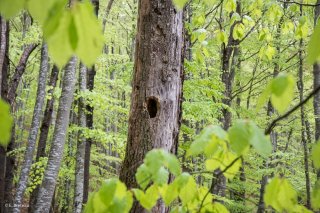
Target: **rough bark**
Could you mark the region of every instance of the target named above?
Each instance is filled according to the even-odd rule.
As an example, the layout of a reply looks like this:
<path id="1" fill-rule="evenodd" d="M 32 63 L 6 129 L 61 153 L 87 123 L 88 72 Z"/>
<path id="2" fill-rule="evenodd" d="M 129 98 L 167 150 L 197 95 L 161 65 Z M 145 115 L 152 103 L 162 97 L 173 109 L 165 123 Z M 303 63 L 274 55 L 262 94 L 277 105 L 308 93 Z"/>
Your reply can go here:
<path id="1" fill-rule="evenodd" d="M 41 117 L 46 94 L 46 84 L 48 69 L 48 51 L 47 44 L 43 43 L 41 51 L 40 74 L 39 72 L 38 86 L 36 100 L 34 108 L 33 117 L 28 139 L 28 145 L 25 152 L 24 161 L 22 165 L 21 173 L 16 192 L 14 203 L 18 208 L 13 208 L 13 212 L 17 213 L 20 212 L 20 207 L 23 201 L 24 193 L 27 187 L 28 180 L 33 158 L 34 151 L 36 147 L 36 142 L 40 125 L 40 121 Z"/>
<path id="2" fill-rule="evenodd" d="M 125 157 L 120 174 L 120 178 L 129 188 L 136 187 L 135 173 L 137 169 L 142 162 L 146 152 L 154 148 L 162 148 L 172 152 L 176 152 L 180 123 L 181 99 L 182 95 L 183 63 L 183 11 L 177 11 L 173 5 L 171 0 L 159 1 L 161 0 L 139 0 L 138 32 L 136 42 L 135 64 L 134 71 L 132 97 L 129 121 L 128 137 Z M 144 212 L 135 202 L 131 212 Z M 164 205 L 159 205 L 152 212 L 164 212 Z"/>
<path id="3" fill-rule="evenodd" d="M 76 156 L 75 178 L 74 207 L 74 212 L 79 213 L 81 213 L 82 209 L 83 194 L 84 188 L 84 165 L 85 151 L 86 139 L 84 135 L 83 134 L 83 130 L 86 126 L 86 118 L 85 109 L 84 98 L 80 96 L 78 104 L 78 127 L 79 125 L 80 129 L 78 132 L 78 136 Z M 86 79 L 87 75 L 87 68 L 81 63 L 80 62 L 79 79 L 79 90 L 80 94 L 84 92 L 86 89 L 87 83 Z"/>
<path id="4" fill-rule="evenodd" d="M 73 56 L 66 66 L 63 81 L 61 97 L 60 97 L 58 110 L 53 138 L 46 170 L 44 174 L 44 178 L 38 194 L 37 201 L 35 208 L 35 212 L 40 213 L 50 212 L 50 206 L 52 199 L 57 180 L 58 174 L 60 168 L 62 157 L 66 136 L 69 119 L 70 110 L 73 98 L 73 94 L 75 85 L 75 72 L 77 59 Z"/>

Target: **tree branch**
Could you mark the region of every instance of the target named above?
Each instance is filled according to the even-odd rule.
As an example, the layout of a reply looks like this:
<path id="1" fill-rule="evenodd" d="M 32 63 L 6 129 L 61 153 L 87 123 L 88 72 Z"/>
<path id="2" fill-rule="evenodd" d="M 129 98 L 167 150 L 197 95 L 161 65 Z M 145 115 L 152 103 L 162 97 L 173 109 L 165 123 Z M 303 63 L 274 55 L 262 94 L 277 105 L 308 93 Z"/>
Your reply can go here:
<path id="1" fill-rule="evenodd" d="M 306 6 L 313 7 L 320 6 L 320 3 L 316 4 L 301 3 L 300 2 L 292 1 L 287 1 L 279 0 L 279 2 L 284 3 L 292 4 L 296 4 L 302 6 Z"/>
<path id="2" fill-rule="evenodd" d="M 309 94 L 307 97 L 295 106 L 284 114 L 273 120 L 266 129 L 265 132 L 266 135 L 269 135 L 275 126 L 276 126 L 278 122 L 286 118 L 298 109 L 305 104 L 316 94 L 320 91 L 320 86 L 319 86 L 316 88 L 311 92 Z"/>

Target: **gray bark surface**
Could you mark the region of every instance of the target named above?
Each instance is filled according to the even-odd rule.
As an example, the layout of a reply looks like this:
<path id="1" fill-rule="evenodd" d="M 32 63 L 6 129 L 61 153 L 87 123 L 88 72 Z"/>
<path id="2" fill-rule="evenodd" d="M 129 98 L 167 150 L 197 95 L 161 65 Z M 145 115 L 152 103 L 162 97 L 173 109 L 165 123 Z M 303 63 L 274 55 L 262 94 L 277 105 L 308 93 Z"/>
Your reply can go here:
<path id="1" fill-rule="evenodd" d="M 86 139 L 83 134 L 83 130 L 80 129 L 78 132 L 78 136 L 76 156 L 75 180 L 75 184 L 74 205 L 74 212 L 77 213 L 81 213 L 82 209 L 82 205 L 84 188 L 84 165 L 85 151 Z M 78 111 L 78 125 L 81 129 L 86 127 L 86 119 L 84 99 L 85 98 L 81 97 L 79 98 Z M 87 83 L 86 79 L 87 75 L 87 68 L 81 63 L 80 62 L 79 81 L 79 89 L 80 93 L 85 91 L 86 89 Z"/>
<path id="2" fill-rule="evenodd" d="M 37 201 L 35 208 L 35 212 L 40 213 L 46 213 L 50 211 L 51 202 L 52 200 L 62 159 L 63 152 L 69 121 L 70 110 L 73 98 L 74 89 L 75 85 L 75 72 L 77 60 L 76 57 L 72 57 L 66 66 L 63 81 L 61 97 L 60 97 L 58 110 L 57 114 L 56 123 L 47 165 L 46 170 L 44 174 L 44 178 L 38 194 Z"/>
<path id="3" fill-rule="evenodd" d="M 13 208 L 13 212 L 17 213 L 20 212 L 20 207 L 23 201 L 24 194 L 27 187 L 29 175 L 32 163 L 34 151 L 36 147 L 36 142 L 40 125 L 41 116 L 46 94 L 46 84 L 48 69 L 48 50 L 47 46 L 44 42 L 41 51 L 40 73 L 39 74 L 37 94 L 36 101 L 33 114 L 32 122 L 29 134 L 28 143 L 25 153 L 24 160 L 22 166 L 20 177 L 17 188 L 14 202 L 17 206 L 17 208 Z"/>

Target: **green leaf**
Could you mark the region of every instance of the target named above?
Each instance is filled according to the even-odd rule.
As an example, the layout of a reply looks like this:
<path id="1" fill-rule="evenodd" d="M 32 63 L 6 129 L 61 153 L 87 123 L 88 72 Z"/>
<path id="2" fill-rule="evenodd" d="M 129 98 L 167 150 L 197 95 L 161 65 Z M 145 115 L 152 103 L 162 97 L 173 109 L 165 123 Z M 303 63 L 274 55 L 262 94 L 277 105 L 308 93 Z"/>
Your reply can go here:
<path id="1" fill-rule="evenodd" d="M 137 170 L 136 174 L 135 174 L 137 182 L 142 189 L 145 189 L 148 185 L 150 181 L 151 177 L 151 173 L 149 172 L 148 167 L 144 164 L 142 164 Z"/>
<path id="2" fill-rule="evenodd" d="M 308 51 L 307 49 L 308 54 L 307 56 L 307 60 L 309 64 L 313 64 L 319 59 L 320 55 L 319 47 L 320 45 L 320 22 L 319 20 L 315 28 L 314 32 L 311 37 L 311 39 L 308 45 Z"/>
<path id="3" fill-rule="evenodd" d="M 153 174 L 157 172 L 164 163 L 164 155 L 162 154 L 162 150 L 156 149 L 154 149 L 147 153 L 145 158 L 144 161 L 145 165 L 147 166 L 150 173 Z"/>
<path id="4" fill-rule="evenodd" d="M 57 1 L 55 0 L 45 0 L 47 1 L 39 0 L 28 0 L 27 2 L 27 6 L 28 10 L 33 18 L 38 21 L 40 25 L 43 25 L 47 18 L 50 13 L 50 11 L 54 5 Z M 61 2 L 61 4 L 66 4 L 66 1 L 64 0 L 57 0 Z"/>
<path id="5" fill-rule="evenodd" d="M 259 154 L 265 157 L 266 157 L 272 153 L 272 145 L 270 141 L 266 135 L 264 133 L 255 123 L 251 122 L 250 123 L 250 134 L 251 136 L 249 142 L 255 149 Z"/>
<path id="6" fill-rule="evenodd" d="M 311 156 L 311 158 L 313 161 L 315 168 L 320 169 L 320 142 L 318 141 L 317 143 L 313 145 Z"/>
<path id="7" fill-rule="evenodd" d="M 178 159 L 176 156 L 172 154 L 165 151 L 163 151 L 164 158 L 166 163 L 166 167 L 170 170 L 170 172 L 176 176 L 180 175 L 182 171 L 179 160 Z"/>
<path id="8" fill-rule="evenodd" d="M 161 167 L 156 174 L 153 179 L 155 183 L 161 186 L 162 185 L 168 183 L 169 173 L 164 167 Z"/>
<path id="9" fill-rule="evenodd" d="M 311 200 L 312 206 L 314 210 L 319 210 L 320 208 L 320 180 L 317 180 L 312 192 L 311 196 Z"/>
<path id="10" fill-rule="evenodd" d="M 178 9 L 180 10 L 183 9 L 184 6 L 187 2 L 187 0 L 173 0 L 173 2 L 177 8 Z"/>
<path id="11" fill-rule="evenodd" d="M 227 0 L 225 6 L 225 10 L 230 13 L 236 11 L 236 0 Z"/>
<path id="12" fill-rule="evenodd" d="M 227 136 L 227 134 L 221 127 L 217 126 L 209 126 L 205 128 L 204 128 L 196 139 L 191 145 L 187 152 L 186 156 L 195 156 L 207 151 L 207 146 L 213 141 L 211 140 L 216 140 L 216 138 L 220 139 L 225 140 Z M 215 141 L 212 142 L 215 143 Z"/>
<path id="13" fill-rule="evenodd" d="M 241 22 L 240 24 L 236 24 L 233 30 L 233 38 L 236 40 L 240 40 L 244 37 L 245 27 Z"/>
<path id="14" fill-rule="evenodd" d="M 163 186 L 160 190 L 160 193 L 167 207 L 168 206 L 179 196 L 178 185 L 175 181 L 169 185 L 167 185 Z"/>
<path id="15" fill-rule="evenodd" d="M 183 204 L 186 205 L 195 199 L 197 194 L 197 185 L 193 177 L 191 176 L 189 176 L 188 181 L 184 185 L 180 191 L 179 196 Z"/>
<path id="16" fill-rule="evenodd" d="M 88 0 L 83 3 L 76 3 L 72 9 L 72 13 L 77 31 L 78 37 L 78 43 L 75 52 L 82 62 L 88 66 L 88 67 L 94 64 L 97 58 L 97 57 L 101 55 L 104 41 L 101 24 L 98 22 L 97 18 L 94 14 L 93 6 Z M 74 46 L 76 45 L 71 45 Z"/>
<path id="17" fill-rule="evenodd" d="M 280 212 L 287 211 L 287 212 L 291 212 L 296 207 L 297 203 L 297 194 L 296 192 L 291 185 L 286 179 L 276 177 L 272 179 L 272 180 L 268 185 L 267 183 L 266 190 L 264 196 L 264 200 L 266 204 L 266 206 L 271 206 L 276 210 Z"/>
<path id="18" fill-rule="evenodd" d="M 77 30 L 75 24 L 74 18 L 72 16 L 71 19 L 69 29 L 69 35 L 71 47 L 74 51 L 77 47 L 78 43 L 78 37 Z"/>
<path id="19" fill-rule="evenodd" d="M 16 15 L 23 9 L 25 4 L 25 0 L 0 0 L 0 11 L 1 15 L 5 17 L 7 19 L 11 18 Z"/>
<path id="20" fill-rule="evenodd" d="M 228 38 L 225 32 L 226 31 L 223 31 L 219 30 L 218 32 L 217 30 L 217 35 L 216 35 L 218 42 L 226 44 L 228 43 Z"/>
<path id="21" fill-rule="evenodd" d="M 0 144 L 1 146 L 6 147 L 8 144 L 10 140 L 11 135 L 11 131 L 13 123 L 13 119 L 10 113 L 10 105 L 6 103 L 2 100 L 0 98 Z"/>
<path id="22" fill-rule="evenodd" d="M 228 132 L 229 136 L 230 144 L 231 149 L 237 153 L 239 155 L 241 155 L 248 150 L 249 146 L 249 141 L 251 136 L 249 130 L 248 125 L 249 125 L 248 121 L 239 121 L 237 122 L 229 128 Z"/>
<path id="23" fill-rule="evenodd" d="M 285 112 L 291 103 L 294 97 L 295 80 L 294 80 L 293 76 L 289 75 L 281 74 L 274 79 L 272 80 L 271 91 L 272 95 L 271 96 L 271 102 L 274 107 L 281 113 Z"/>
<path id="24" fill-rule="evenodd" d="M 121 212 L 126 213 L 130 211 L 133 201 L 132 195 L 131 192 L 127 191 L 126 187 L 123 183 L 116 179 L 108 179 L 102 186 L 100 190 L 92 195 L 89 200 L 86 206 L 84 211 L 85 213 L 98 212 L 105 212 L 114 213 Z"/>
<path id="25" fill-rule="evenodd" d="M 45 25 L 43 30 L 44 32 L 44 36 L 47 42 L 50 55 L 58 66 L 61 67 L 66 64 L 73 54 L 73 51 L 71 45 L 71 40 L 69 32 L 69 29 L 71 21 L 71 13 L 66 10 L 55 16 L 51 18 L 49 18 Z"/>
<path id="26" fill-rule="evenodd" d="M 156 185 L 151 185 L 146 191 L 146 193 L 145 193 L 141 190 L 137 189 L 133 189 L 135 196 L 142 206 L 146 209 L 150 211 L 156 204 L 157 201 L 159 197 L 159 193 L 158 188 Z"/>

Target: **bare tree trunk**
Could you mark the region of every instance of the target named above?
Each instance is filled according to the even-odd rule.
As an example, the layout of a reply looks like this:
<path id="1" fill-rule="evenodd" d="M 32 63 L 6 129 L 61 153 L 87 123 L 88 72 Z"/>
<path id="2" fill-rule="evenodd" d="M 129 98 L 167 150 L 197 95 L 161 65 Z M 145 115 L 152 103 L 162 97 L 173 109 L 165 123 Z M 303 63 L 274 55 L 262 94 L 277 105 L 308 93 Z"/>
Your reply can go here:
<path id="1" fill-rule="evenodd" d="M 305 113 L 305 109 L 303 105 L 302 105 L 300 109 L 301 121 L 301 138 L 303 146 L 304 154 L 304 163 L 305 175 L 306 191 L 306 195 L 307 199 L 306 206 L 309 209 L 311 209 L 310 186 L 309 165 L 308 159 L 309 157 L 308 150 L 309 152 L 308 147 L 306 131 L 306 125 L 305 127 L 306 122 Z M 300 39 L 299 58 L 299 71 L 298 75 L 299 75 L 298 87 L 300 99 L 301 102 L 304 98 L 303 97 L 304 86 L 303 81 L 303 55 L 302 51 L 303 45 L 303 41 L 304 40 Z M 302 6 L 300 6 L 301 16 L 302 14 Z"/>
<path id="2" fill-rule="evenodd" d="M 81 97 L 79 98 L 78 107 L 78 125 L 80 129 L 78 133 L 78 137 L 76 157 L 75 180 L 74 203 L 74 212 L 79 213 L 81 213 L 82 209 L 83 194 L 84 188 L 84 167 L 85 149 L 86 139 L 83 134 L 83 130 L 86 126 L 86 119 L 84 99 Z M 87 74 L 87 68 L 81 63 L 80 62 L 79 81 L 79 93 L 84 92 L 86 89 L 87 84 L 86 80 Z"/>
<path id="3" fill-rule="evenodd" d="M 90 172 L 89 174 L 90 166 L 90 158 L 91 150 L 92 138 L 88 138 L 85 142 L 85 148 L 84 165 L 84 169 L 83 190 L 83 204 L 86 204 L 88 199 L 89 189 L 89 180 Z M 89 69 L 87 69 L 87 89 L 91 92 L 93 91 L 94 85 L 94 80 L 96 72 L 95 70 L 95 66 L 93 66 Z M 86 107 L 87 112 L 86 119 L 86 123 L 87 127 L 91 130 L 93 129 L 93 108 L 89 103 Z M 91 1 L 94 6 L 95 10 L 95 14 L 98 18 L 98 16 L 100 6 L 99 4 L 99 0 L 91 0 Z"/>
<path id="4" fill-rule="evenodd" d="M 284 17 L 282 16 L 277 26 L 277 30 L 275 38 L 276 44 L 276 58 L 274 64 L 273 76 L 274 78 L 279 75 L 280 69 L 279 60 L 281 52 L 280 49 L 280 43 L 279 43 L 281 36 L 281 27 L 283 23 L 284 19 Z M 263 175 L 262 179 L 260 182 L 260 193 L 258 207 L 257 213 L 261 213 L 265 212 L 265 204 L 263 198 L 263 194 L 265 190 L 265 187 L 267 183 L 268 177 L 267 175 Z M 276 131 L 272 131 L 270 134 L 270 140 L 272 144 L 273 148 L 273 152 L 276 152 L 278 140 L 277 141 L 278 135 Z M 271 103 L 270 99 L 268 103 L 267 115 L 270 117 L 275 113 L 275 110 Z M 268 163 L 264 160 L 264 167 L 269 167 Z M 284 2 L 284 6 L 285 10 L 287 8 L 287 4 L 285 3 Z"/>
<path id="5" fill-rule="evenodd" d="M 30 44 L 25 47 L 18 64 L 15 69 L 13 76 L 9 85 L 8 81 L 9 77 L 8 78 L 9 72 L 8 74 L 9 69 L 8 65 L 4 65 L 8 68 L 3 69 L 3 73 L 6 77 L 2 82 L 3 89 L 2 90 L 2 96 L 11 106 L 11 112 L 14 113 L 15 111 L 15 101 L 17 88 L 21 79 L 21 78 L 25 71 L 29 56 L 35 50 L 38 45 L 36 44 Z M 5 168 L 5 195 L 6 203 L 11 203 L 13 199 L 13 183 L 15 168 L 15 156 L 6 156 Z M 12 128 L 10 143 L 7 148 L 6 153 L 13 151 L 15 147 L 15 121 Z M 7 64 L 9 64 L 9 60 L 7 56 L 6 58 Z M 7 55 L 9 52 L 9 46 L 7 46 Z M 7 30 L 8 38 L 9 36 L 9 27 Z"/>
<path id="6" fill-rule="evenodd" d="M 1 95 L 1 90 L 2 84 L 1 86 L 2 80 L 2 69 L 5 58 L 6 52 L 6 44 L 7 40 L 6 36 L 7 24 L 6 20 L 2 17 L 0 15 L 0 93 Z"/>
<path id="7" fill-rule="evenodd" d="M 59 71 L 58 67 L 54 65 L 51 72 L 50 77 L 49 86 L 51 87 L 48 91 L 48 95 L 51 95 L 51 98 L 47 100 L 46 107 L 44 114 L 44 115 L 40 129 L 40 134 L 39 139 L 36 156 L 36 163 L 42 157 L 46 157 L 45 151 L 46 149 L 47 139 L 50 127 L 52 121 L 52 117 L 55 99 L 53 96 L 54 89 L 55 89 L 58 78 Z M 33 209 L 36 203 L 36 198 L 38 194 L 39 190 L 39 186 L 37 186 L 32 192 L 30 196 L 29 207 L 29 212 L 33 212 Z"/>
<path id="8" fill-rule="evenodd" d="M 66 66 L 65 71 L 62 88 L 62 92 L 60 97 L 58 110 L 55 128 L 48 161 L 43 181 L 38 194 L 37 201 L 35 208 L 35 212 L 40 213 L 45 213 L 50 211 L 50 206 L 52 199 L 57 180 L 58 174 L 60 168 L 63 152 L 69 119 L 70 110 L 73 98 L 73 94 L 75 85 L 75 72 L 77 60 L 76 57 L 72 57 Z"/>
<path id="9" fill-rule="evenodd" d="M 0 17 L 0 61 L 3 53 L 3 60 L 1 64 L 0 62 L 0 94 L 1 98 L 5 98 L 4 92 L 7 85 L 8 74 L 7 76 L 9 66 L 8 59 L 6 56 L 8 52 L 9 34 L 9 23 L 5 22 L 4 18 Z M 5 169 L 6 161 L 6 150 L 4 147 L 0 146 L 0 213 L 4 212 L 5 196 L 5 173 L 6 167 Z M 5 43 L 4 50 L 2 50 L 2 45 L 4 45 Z M 5 24 L 5 29 L 4 27 Z"/>
<path id="10" fill-rule="evenodd" d="M 83 198 L 83 202 L 84 204 L 87 203 L 89 191 L 89 181 L 90 157 L 92 141 L 92 138 L 88 138 L 86 141 L 85 148 L 84 170 L 84 183 Z M 92 69 L 88 69 L 87 89 L 89 89 L 89 91 L 92 91 L 94 87 L 94 77 L 96 73 L 95 68 L 95 67 L 90 68 Z M 89 129 L 93 129 L 93 107 L 92 107 L 89 105 L 86 106 L 87 111 L 86 120 L 87 126 Z"/>
<path id="11" fill-rule="evenodd" d="M 183 64 L 183 11 L 177 11 L 173 5 L 171 0 L 159 1 L 161 0 L 139 0 L 138 32 L 136 42 L 135 64 L 133 82 L 133 87 L 129 122 L 128 137 L 125 157 L 120 174 L 120 178 L 129 188 L 136 187 L 135 173 L 137 169 L 142 162 L 146 152 L 154 148 L 162 148 L 174 153 L 176 152 L 180 125 L 181 111 L 182 88 L 183 72 L 182 68 Z M 145 212 L 136 202 L 132 208 L 132 212 Z M 153 211 L 161 213 L 165 211 L 164 205 L 159 204 Z"/>
<path id="12" fill-rule="evenodd" d="M 17 205 L 17 208 L 13 208 L 13 212 L 17 213 L 20 212 L 20 207 L 23 201 L 24 193 L 27 187 L 28 180 L 33 158 L 34 151 L 36 147 L 36 142 L 40 125 L 40 121 L 46 93 L 46 84 L 48 68 L 48 51 L 47 44 L 43 43 L 41 51 L 41 60 L 39 78 L 38 83 L 38 87 L 36 101 L 33 114 L 32 122 L 29 134 L 28 143 L 25 154 L 24 160 L 21 171 L 20 177 L 17 188 L 16 193 L 14 204 Z"/>

